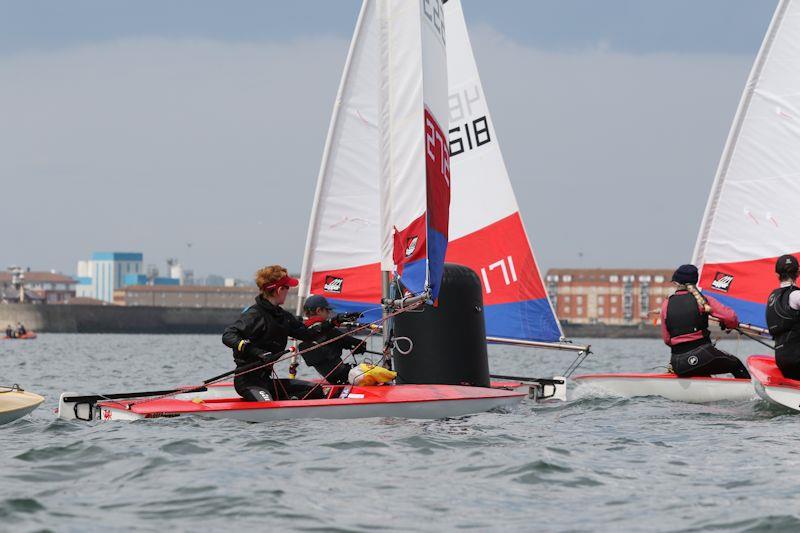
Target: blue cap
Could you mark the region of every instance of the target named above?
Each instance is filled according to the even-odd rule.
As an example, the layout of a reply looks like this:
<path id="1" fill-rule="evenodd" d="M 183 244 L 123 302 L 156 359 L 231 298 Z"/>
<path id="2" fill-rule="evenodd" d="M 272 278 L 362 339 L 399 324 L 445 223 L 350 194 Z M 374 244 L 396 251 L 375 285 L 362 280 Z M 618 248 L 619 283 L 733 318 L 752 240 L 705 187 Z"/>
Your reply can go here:
<path id="1" fill-rule="evenodd" d="M 306 300 L 304 304 L 304 309 L 308 309 L 313 310 L 319 308 L 328 309 L 332 309 L 328 301 L 324 296 L 318 295 L 310 295 Z"/>

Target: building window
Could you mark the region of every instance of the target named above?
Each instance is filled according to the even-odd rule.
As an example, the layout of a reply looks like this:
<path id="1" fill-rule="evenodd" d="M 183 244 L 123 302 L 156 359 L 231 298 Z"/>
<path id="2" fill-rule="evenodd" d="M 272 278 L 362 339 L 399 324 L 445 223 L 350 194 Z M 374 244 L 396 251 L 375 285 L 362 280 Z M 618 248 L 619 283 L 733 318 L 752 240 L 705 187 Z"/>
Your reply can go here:
<path id="1" fill-rule="evenodd" d="M 613 303 L 617 303 L 618 300 L 616 296 L 612 296 L 610 297 L 610 301 L 613 305 Z"/>
<path id="2" fill-rule="evenodd" d="M 660 275 L 654 277 L 654 281 L 657 283 L 663 283 L 665 279 L 664 276 L 660 276 Z"/>
<path id="3" fill-rule="evenodd" d="M 566 295 L 562 297 L 562 298 L 565 303 L 569 303 L 570 301 L 570 296 L 568 295 Z"/>
<path id="4" fill-rule="evenodd" d="M 564 282 L 568 283 L 572 281 L 572 276 L 570 275 L 564 275 L 562 278 L 563 282 Z"/>
<path id="5" fill-rule="evenodd" d="M 602 307 L 598 307 L 598 315 L 604 315 L 604 308 Z"/>
<path id="6" fill-rule="evenodd" d="M 598 296 L 598 304 L 602 305 L 603 303 L 604 305 L 604 297 L 602 296 Z"/>
<path id="7" fill-rule="evenodd" d="M 564 309 L 564 313 L 566 314 L 570 313 L 570 306 L 565 306 Z"/>
<path id="8" fill-rule="evenodd" d="M 577 311 L 577 315 L 582 315 L 583 313 L 583 309 L 582 307 L 578 307 L 576 313 Z"/>
<path id="9" fill-rule="evenodd" d="M 617 308 L 615 307 L 611 307 L 611 313 L 612 315 L 616 315 L 617 313 Z"/>
<path id="10" fill-rule="evenodd" d="M 610 275 L 609 278 L 609 282 L 614 283 L 615 283 L 619 282 L 619 278 L 618 275 Z"/>
<path id="11" fill-rule="evenodd" d="M 576 302 L 579 306 L 580 305 L 583 303 L 583 297 L 581 296 L 577 296 L 576 298 Z"/>

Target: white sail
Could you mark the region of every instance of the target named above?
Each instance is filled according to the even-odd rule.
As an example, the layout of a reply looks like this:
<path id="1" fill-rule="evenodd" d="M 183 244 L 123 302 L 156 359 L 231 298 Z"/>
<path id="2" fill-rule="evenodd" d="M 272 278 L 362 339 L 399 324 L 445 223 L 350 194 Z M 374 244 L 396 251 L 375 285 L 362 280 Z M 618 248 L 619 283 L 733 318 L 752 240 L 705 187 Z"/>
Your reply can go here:
<path id="1" fill-rule="evenodd" d="M 765 326 L 764 305 L 767 297 L 777 284 L 774 272 L 775 259 L 780 255 L 790 253 L 800 256 L 800 148 L 800 1 L 782 0 L 778 6 L 748 80 L 718 168 L 694 251 L 694 261 L 701 269 L 700 286 L 711 295 L 735 309 L 741 321 L 761 326 Z"/>
<path id="2" fill-rule="evenodd" d="M 546 293 L 519 210 L 500 148 L 471 46 L 460 0 L 449 0 L 445 5 L 445 18 L 448 30 L 447 55 L 449 88 L 451 165 L 453 178 L 450 217 L 450 240 L 447 261 L 467 265 L 478 273 L 483 283 L 487 336 L 499 339 L 549 341 L 558 341 L 563 335 Z"/>
<path id="3" fill-rule="evenodd" d="M 361 9 L 338 92 L 326 142 L 309 228 L 300 287 L 301 300 L 311 292 L 327 296 L 338 310 L 376 310 L 381 296 L 381 270 L 395 270 L 411 290 L 422 291 L 429 285 L 437 292 L 447 241 L 447 209 L 449 205 L 449 158 L 446 132 L 447 92 L 445 37 L 441 0 L 365 0 Z M 436 221 L 445 218 L 445 227 L 436 229 Z M 436 232 L 445 235 L 437 243 Z"/>

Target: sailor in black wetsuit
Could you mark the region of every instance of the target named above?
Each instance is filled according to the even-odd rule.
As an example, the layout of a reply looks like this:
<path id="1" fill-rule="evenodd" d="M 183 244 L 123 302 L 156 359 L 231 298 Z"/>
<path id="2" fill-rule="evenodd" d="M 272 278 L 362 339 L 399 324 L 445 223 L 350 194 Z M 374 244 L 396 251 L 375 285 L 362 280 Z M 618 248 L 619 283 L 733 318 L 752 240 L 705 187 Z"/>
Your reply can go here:
<path id="1" fill-rule="evenodd" d="M 320 338 L 329 327 L 324 325 L 318 330 L 309 329 L 296 317 L 281 307 L 290 288 L 298 285 L 298 281 L 288 275 L 286 269 L 278 265 L 264 267 L 256 273 L 256 282 L 262 292 L 256 298 L 256 303 L 245 310 L 236 322 L 225 329 L 222 339 L 224 344 L 232 349 L 237 369 L 234 385 L 238 394 L 248 401 L 267 401 L 297 398 L 316 399 L 324 397 L 322 389 L 314 384 L 299 380 L 272 378 L 272 365 L 242 374 L 237 373 L 240 368 L 259 362 L 273 363 L 280 358 L 279 353 L 286 349 L 288 337 L 309 341 Z"/>
<path id="2" fill-rule="evenodd" d="M 17 325 L 16 337 L 22 337 L 26 335 L 27 331 L 25 327 L 23 326 L 21 322 L 18 322 Z"/>
<path id="3" fill-rule="evenodd" d="M 687 264 L 679 267 L 673 274 L 672 281 L 676 286 L 676 292 L 663 302 L 661 311 L 662 337 L 664 341 L 671 349 L 670 367 L 680 377 L 710 376 L 719 374 L 730 373 L 736 378 L 749 379 L 750 375 L 745 367 L 738 358 L 715 347 L 712 343 L 709 328 L 709 316 L 716 318 L 724 329 L 736 329 L 739 323 L 736 313 L 712 297 L 701 294 L 696 287 L 698 279 L 698 269 L 693 265 Z"/>
<path id="4" fill-rule="evenodd" d="M 307 365 L 312 367 L 330 384 L 348 384 L 348 375 L 354 366 L 342 360 L 342 354 L 344 350 L 352 350 L 352 354 L 362 354 L 366 349 L 366 342 L 350 335 L 336 328 L 329 328 L 319 342 L 339 337 L 337 340 L 307 353 L 303 353 L 302 356 Z M 327 299 L 319 295 L 310 295 L 304 303 L 304 312 L 306 316 L 305 325 L 312 329 L 321 329 L 328 320 L 333 319 L 334 323 L 351 320 L 357 320 L 359 313 L 332 316 L 332 309 Z M 301 352 L 313 346 L 315 342 L 303 342 L 298 346 Z"/>
<path id="5" fill-rule="evenodd" d="M 780 287 L 772 292 L 768 298 L 766 309 L 766 320 L 769 331 L 775 341 L 775 358 L 776 364 L 786 378 L 800 380 L 800 289 L 795 284 L 798 274 L 798 261 L 793 255 L 782 255 L 776 262 L 775 270 L 780 282 Z"/>

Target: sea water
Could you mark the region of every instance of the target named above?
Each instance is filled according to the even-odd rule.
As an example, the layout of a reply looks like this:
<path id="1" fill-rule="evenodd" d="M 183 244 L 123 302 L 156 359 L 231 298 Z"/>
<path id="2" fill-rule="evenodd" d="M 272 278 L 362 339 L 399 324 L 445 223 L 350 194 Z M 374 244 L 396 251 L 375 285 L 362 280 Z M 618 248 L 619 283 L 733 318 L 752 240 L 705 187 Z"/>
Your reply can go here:
<path id="1" fill-rule="evenodd" d="M 695 406 L 652 397 L 628 399 L 599 395 L 570 383 L 569 402 L 536 405 L 528 401 L 509 411 L 432 421 L 389 419 L 335 420 L 293 420 L 262 424 L 184 417 L 133 422 L 93 423 L 57 421 L 54 412 L 60 392 L 103 393 L 193 384 L 231 368 L 231 357 L 216 335 L 70 335 L 42 334 L 36 341 L 0 342 L 0 385 L 17 383 L 48 398 L 32 415 L 0 428 L 0 531 L 223 530 L 365 531 L 379 528 L 404 531 L 480 530 L 571 531 L 800 530 L 800 414 L 774 408 L 758 400 Z M 659 340 L 589 339 L 595 352 L 577 372 L 658 371 L 668 360 L 667 350 Z M 505 374 L 550 376 L 562 373 L 574 356 L 570 353 L 493 346 L 490 350 L 492 371 Z M 728 340 L 719 345 L 743 358 L 766 349 L 751 342 Z"/>

